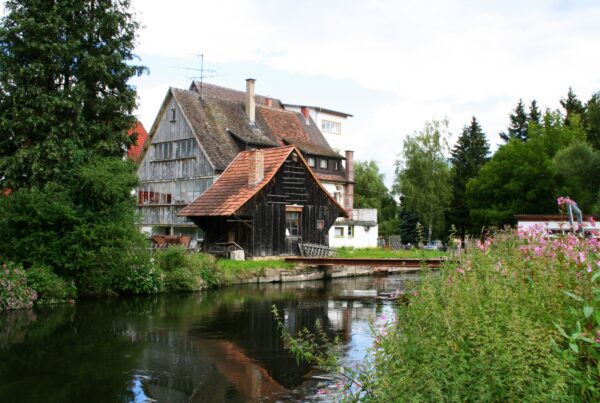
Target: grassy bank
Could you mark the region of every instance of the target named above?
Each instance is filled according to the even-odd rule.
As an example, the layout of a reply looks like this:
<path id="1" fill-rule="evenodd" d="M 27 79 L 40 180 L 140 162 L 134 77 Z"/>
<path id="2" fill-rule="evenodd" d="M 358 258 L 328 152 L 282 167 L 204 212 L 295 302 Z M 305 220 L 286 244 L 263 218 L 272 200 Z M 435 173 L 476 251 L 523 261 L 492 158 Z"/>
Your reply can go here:
<path id="1" fill-rule="evenodd" d="M 225 283 L 230 283 L 234 281 L 253 277 L 263 275 L 266 269 L 292 269 L 295 265 L 294 263 L 286 262 L 282 259 L 268 260 L 246 260 L 238 261 L 226 259 L 218 259 L 216 262 L 216 268 L 222 275 Z"/>
<path id="2" fill-rule="evenodd" d="M 345 258 L 418 258 L 422 259 L 443 257 L 448 256 L 448 252 L 423 250 L 421 249 L 397 250 L 377 248 L 362 248 L 342 247 L 336 249 L 336 257 Z"/>

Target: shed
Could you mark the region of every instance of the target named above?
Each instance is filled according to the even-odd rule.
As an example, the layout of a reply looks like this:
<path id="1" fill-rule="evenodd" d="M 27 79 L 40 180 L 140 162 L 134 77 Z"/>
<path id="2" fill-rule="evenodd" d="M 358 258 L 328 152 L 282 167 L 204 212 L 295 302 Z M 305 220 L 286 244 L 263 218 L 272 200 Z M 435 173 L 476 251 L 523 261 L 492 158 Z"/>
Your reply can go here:
<path id="1" fill-rule="evenodd" d="M 327 234 L 330 228 L 338 217 L 347 217 L 347 212 L 325 189 L 320 183 L 299 150 L 294 146 L 279 147 L 246 151 L 239 153 L 211 187 L 183 209 L 177 214 L 188 218 L 205 231 L 205 246 L 219 243 L 234 242 L 244 249 L 246 255 L 259 256 L 294 255 L 298 254 L 298 243 L 315 243 L 328 246 Z"/>

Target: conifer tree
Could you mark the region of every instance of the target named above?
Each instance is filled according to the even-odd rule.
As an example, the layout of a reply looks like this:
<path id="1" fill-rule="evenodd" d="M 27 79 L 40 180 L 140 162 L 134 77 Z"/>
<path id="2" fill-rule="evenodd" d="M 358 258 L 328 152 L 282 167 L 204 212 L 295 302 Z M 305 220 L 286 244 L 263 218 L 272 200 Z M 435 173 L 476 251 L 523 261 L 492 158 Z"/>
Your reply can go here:
<path id="1" fill-rule="evenodd" d="M 479 123 L 474 116 L 469 126 L 465 126 L 456 144 L 451 152 L 451 160 L 453 171 L 453 191 L 451 209 L 449 214 L 450 222 L 456 226 L 461 240 L 464 240 L 466 234 L 470 229 L 469 208 L 468 210 L 466 195 L 466 186 L 469 179 L 475 177 L 481 168 L 488 159 L 489 152 L 489 145 Z"/>
<path id="2" fill-rule="evenodd" d="M 571 86 L 569 88 L 567 97 L 560 100 L 561 105 L 565 110 L 566 115 L 564 121 L 565 125 L 570 125 L 573 116 L 576 115 L 583 117 L 584 111 L 585 113 L 585 108 L 582 103 L 577 97 L 573 91 Z"/>
<path id="3" fill-rule="evenodd" d="M 514 138 L 521 139 L 519 140 L 526 141 L 527 139 L 527 135 L 528 117 L 526 113 L 524 104 L 521 98 L 518 102 L 514 110 L 510 115 L 510 125 L 508 128 L 508 133 L 504 132 L 500 133 L 500 137 L 506 142 Z"/>
<path id="4" fill-rule="evenodd" d="M 138 26 L 129 10 L 129 0 L 90 0 L 86 1 L 56 0 L 50 1 L 10 0 L 5 3 L 6 13 L 0 24 L 0 134 L 0 187 L 16 189 L 23 187 L 40 186 L 65 176 L 79 164 L 92 158 L 111 157 L 120 158 L 130 142 L 127 131 L 134 123 L 132 112 L 136 105 L 136 92 L 128 82 L 131 77 L 142 73 L 145 69 L 130 62 L 134 59 L 135 31 Z"/>
<path id="5" fill-rule="evenodd" d="M 587 136 L 587 141 L 591 146 L 597 150 L 600 150 L 600 92 L 596 92 L 586 104 L 585 117 L 585 128 Z"/>
<path id="6" fill-rule="evenodd" d="M 537 104 L 537 101 L 534 99 L 531 103 L 529 109 L 528 124 L 533 123 L 539 126 L 541 123 L 541 113 Z"/>

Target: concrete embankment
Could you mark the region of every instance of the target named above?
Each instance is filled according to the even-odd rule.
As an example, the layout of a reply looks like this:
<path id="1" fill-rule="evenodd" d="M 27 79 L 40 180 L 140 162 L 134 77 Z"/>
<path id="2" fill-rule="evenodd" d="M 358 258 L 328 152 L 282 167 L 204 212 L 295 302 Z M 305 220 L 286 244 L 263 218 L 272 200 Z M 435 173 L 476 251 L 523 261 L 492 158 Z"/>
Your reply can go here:
<path id="1" fill-rule="evenodd" d="M 420 271 L 421 267 L 401 267 L 379 266 L 344 266 L 340 265 L 326 266 L 320 266 L 300 265 L 292 269 L 265 269 L 263 275 L 233 281 L 232 284 L 263 283 L 272 283 L 302 281 L 320 280 L 324 279 L 363 276 L 367 276 L 377 274 L 407 273 Z"/>

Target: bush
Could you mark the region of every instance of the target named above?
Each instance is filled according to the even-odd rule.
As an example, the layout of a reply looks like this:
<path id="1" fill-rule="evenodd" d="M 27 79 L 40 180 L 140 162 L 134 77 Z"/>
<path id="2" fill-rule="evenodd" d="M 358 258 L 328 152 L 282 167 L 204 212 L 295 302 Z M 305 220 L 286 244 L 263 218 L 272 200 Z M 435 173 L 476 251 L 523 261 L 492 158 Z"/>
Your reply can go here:
<path id="1" fill-rule="evenodd" d="M 210 255 L 198 253 L 192 254 L 187 254 L 184 247 L 176 246 L 157 251 L 155 255 L 155 263 L 158 268 L 164 272 L 165 278 L 165 289 L 172 291 L 185 291 L 198 290 L 207 287 L 213 287 L 222 283 L 222 275 L 217 268 L 215 259 Z"/>
<path id="2" fill-rule="evenodd" d="M 54 273 L 49 267 L 43 266 L 38 266 L 28 269 L 26 273 L 28 285 L 37 292 L 39 298 L 37 303 L 59 303 L 74 299 L 76 298 L 77 290 L 72 281 L 70 282 L 66 281 Z"/>
<path id="3" fill-rule="evenodd" d="M 484 401 L 598 401 L 600 380 L 599 366 L 600 328 L 600 243 L 593 239 L 581 239 L 574 236 L 552 239 L 542 232 L 526 233 L 501 232 L 475 250 L 469 252 L 458 262 L 448 264 L 440 274 L 425 276 L 410 299 L 410 304 L 398 310 L 397 324 L 388 328 L 388 334 L 381 337 L 375 353 L 373 396 L 377 401 L 391 401 L 400 397 L 407 400 Z"/>
<path id="4" fill-rule="evenodd" d="M 125 265 L 115 270 L 113 279 L 114 283 L 113 288 L 120 293 L 131 294 L 155 294 L 163 291 L 165 284 L 165 276 L 161 269 L 153 263 L 150 252 L 146 249 L 142 248 L 132 250 L 128 254 L 128 258 Z"/>
<path id="5" fill-rule="evenodd" d="M 8 261 L 0 266 L 0 311 L 7 310 L 25 308 L 30 308 L 33 304 L 37 297 L 36 291 L 27 285 L 27 277 L 21 266 Z"/>

